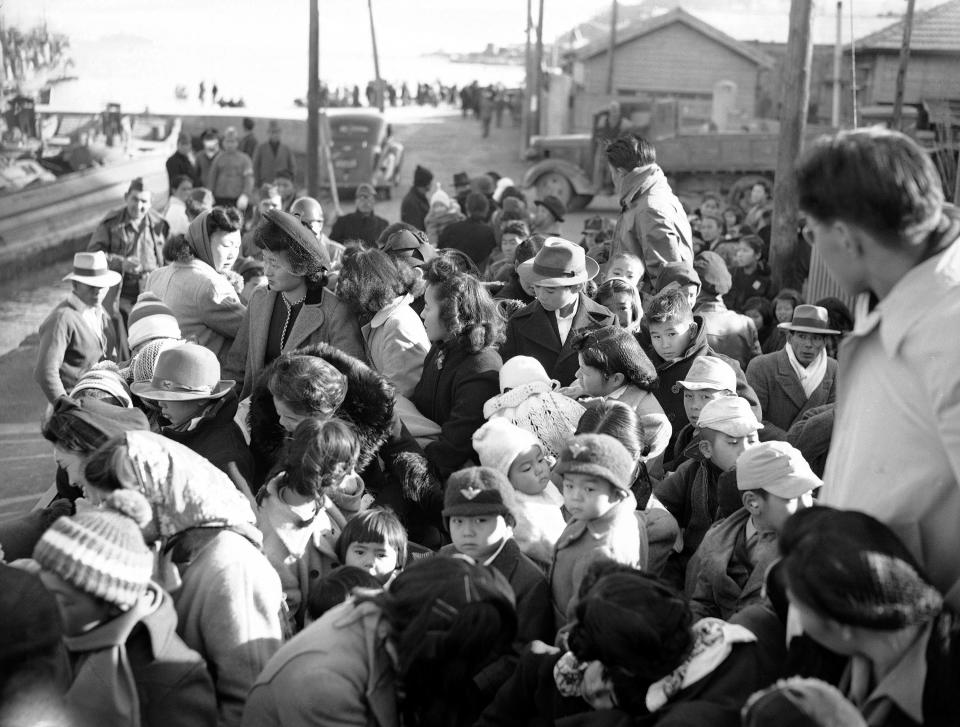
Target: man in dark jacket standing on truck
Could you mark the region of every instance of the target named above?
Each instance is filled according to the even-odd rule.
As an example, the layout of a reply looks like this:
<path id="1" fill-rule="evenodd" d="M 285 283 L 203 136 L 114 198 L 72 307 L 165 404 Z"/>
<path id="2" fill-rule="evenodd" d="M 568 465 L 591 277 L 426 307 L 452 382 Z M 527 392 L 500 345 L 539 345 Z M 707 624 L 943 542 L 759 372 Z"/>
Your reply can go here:
<path id="1" fill-rule="evenodd" d="M 657 280 L 665 262 L 693 261 L 692 231 L 682 204 L 673 192 L 662 170 L 656 163 L 655 147 L 642 137 L 626 134 L 611 142 L 606 149 L 606 155 L 620 199 L 621 211 L 614 234 L 612 256 L 621 251 L 631 253 L 641 258 L 646 268 L 644 288 L 651 291 L 657 290 Z"/>

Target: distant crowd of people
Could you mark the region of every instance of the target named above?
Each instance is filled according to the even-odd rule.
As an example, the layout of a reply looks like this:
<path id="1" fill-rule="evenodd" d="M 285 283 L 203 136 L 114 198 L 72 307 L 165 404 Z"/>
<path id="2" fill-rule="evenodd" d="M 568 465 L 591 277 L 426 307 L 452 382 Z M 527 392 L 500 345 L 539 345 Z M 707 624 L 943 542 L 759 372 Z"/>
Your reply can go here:
<path id="1" fill-rule="evenodd" d="M 160 215 L 140 182 L 131 183 L 124 206 L 104 219 L 66 277 L 73 289 L 41 325 L 36 378 L 51 406 L 41 428 L 57 459 L 57 498 L 44 509 L 0 523 L 1 725 L 433 725 L 884 726 L 957 724 L 954 688 L 960 678 L 960 337 L 960 213 L 946 201 L 936 169 L 921 147 L 898 132 L 846 131 L 810 144 L 795 170 L 804 223 L 799 244 L 815 248 L 855 306 L 833 299 L 808 302 L 799 290 L 779 288 L 769 272 L 770 192 L 760 181 L 727 203 L 710 193 L 691 211 L 675 196 L 649 142 L 630 133 L 610 139 L 603 152 L 621 204 L 617 220 L 590 217 L 579 234 L 566 234 L 567 206 L 555 196 L 534 199 L 497 172 L 455 174 L 451 196 L 419 165 L 397 221 L 379 217 L 374 187 L 356 188 L 356 209 L 327 225 L 320 201 L 296 195 L 294 158 L 271 123 L 269 140 L 254 145 L 250 129 L 205 134 L 195 158 L 187 136 L 169 162 L 171 205 Z"/>

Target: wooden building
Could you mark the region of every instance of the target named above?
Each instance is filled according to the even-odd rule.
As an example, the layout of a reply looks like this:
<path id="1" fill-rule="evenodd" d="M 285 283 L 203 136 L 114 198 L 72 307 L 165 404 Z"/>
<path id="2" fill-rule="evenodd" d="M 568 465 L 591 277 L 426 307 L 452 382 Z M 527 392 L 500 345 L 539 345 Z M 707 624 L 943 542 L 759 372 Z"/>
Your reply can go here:
<path id="1" fill-rule="evenodd" d="M 960 0 L 950 0 L 933 8 L 915 13 L 910 46 L 910 56 L 904 91 L 904 103 L 918 106 L 929 100 L 960 100 Z M 855 41 L 858 105 L 865 106 L 894 103 L 899 57 L 903 36 L 903 20 Z M 848 48 L 845 54 L 847 69 L 850 63 L 851 54 Z"/>
<path id="2" fill-rule="evenodd" d="M 623 100 L 642 100 L 675 99 L 680 102 L 682 121 L 690 125 L 707 124 L 715 85 L 723 80 L 736 84 L 735 111 L 743 118 L 756 117 L 759 104 L 758 92 L 763 74 L 769 73 L 773 63 L 768 55 L 729 36 L 679 7 L 645 20 L 631 22 L 618 30 L 614 55 L 613 94 L 607 94 L 610 43 L 598 41 L 578 50 L 573 76 L 580 86 L 574 102 L 573 124 L 577 130 L 589 129 L 592 114 L 604 107 L 611 97 Z"/>

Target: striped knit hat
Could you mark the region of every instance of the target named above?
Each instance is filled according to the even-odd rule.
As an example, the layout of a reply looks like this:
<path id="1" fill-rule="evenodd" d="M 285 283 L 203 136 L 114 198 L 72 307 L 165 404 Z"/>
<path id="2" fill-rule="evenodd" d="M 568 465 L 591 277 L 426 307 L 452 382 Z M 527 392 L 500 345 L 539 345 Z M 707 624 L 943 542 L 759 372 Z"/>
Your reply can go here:
<path id="1" fill-rule="evenodd" d="M 83 392 L 94 390 L 104 392 L 116 398 L 125 407 L 130 409 L 133 405 L 129 389 L 116 364 L 110 361 L 104 361 L 96 364 L 81 375 L 74 387 L 70 392 L 70 396 L 76 398 Z"/>
<path id="2" fill-rule="evenodd" d="M 172 310 L 163 303 L 155 294 L 148 292 L 140 294 L 129 315 L 128 322 L 128 343 L 131 350 L 152 339 L 161 338 L 181 339 L 181 333 L 178 322 Z"/>
<path id="3" fill-rule="evenodd" d="M 72 517 L 61 517 L 46 530 L 34 549 L 33 557 L 41 567 L 86 593 L 98 597 L 126 611 L 134 605 L 146 589 L 153 573 L 153 556 L 141 533 L 141 527 L 150 521 L 152 515 L 150 505 L 142 494 L 133 490 L 117 490 L 105 499 L 101 508 L 84 511 Z"/>

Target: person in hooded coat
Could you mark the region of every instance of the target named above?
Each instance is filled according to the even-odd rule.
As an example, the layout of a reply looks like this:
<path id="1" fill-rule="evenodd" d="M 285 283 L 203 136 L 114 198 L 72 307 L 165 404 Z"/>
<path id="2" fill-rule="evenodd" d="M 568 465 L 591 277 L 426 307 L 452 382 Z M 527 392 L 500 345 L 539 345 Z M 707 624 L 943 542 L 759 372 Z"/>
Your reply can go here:
<path id="1" fill-rule="evenodd" d="M 117 489 L 133 489 L 142 493 L 152 505 L 152 518 L 141 530 L 148 543 L 160 543 L 160 557 L 156 567 L 158 584 L 172 595 L 178 619 L 177 634 L 206 660 L 216 691 L 220 725 L 238 726 L 249 689 L 282 641 L 283 592 L 278 575 L 262 552 L 263 536 L 256 526 L 256 517 L 248 500 L 238 492 L 227 476 L 202 457 L 179 443 L 149 431 L 123 433 L 107 442 L 88 459 L 84 471 L 87 490 L 102 498 Z"/>

